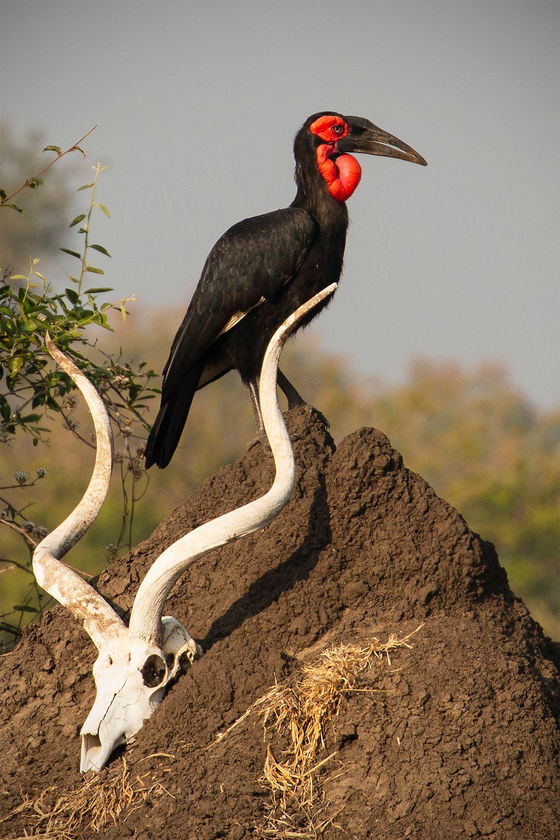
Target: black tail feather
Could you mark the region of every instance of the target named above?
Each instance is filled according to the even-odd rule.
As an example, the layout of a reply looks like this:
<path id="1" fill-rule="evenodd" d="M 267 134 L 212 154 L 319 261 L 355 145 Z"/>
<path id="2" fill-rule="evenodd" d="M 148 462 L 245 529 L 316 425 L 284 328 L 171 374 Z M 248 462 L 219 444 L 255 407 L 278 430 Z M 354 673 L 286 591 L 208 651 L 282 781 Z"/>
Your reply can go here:
<path id="1" fill-rule="evenodd" d="M 162 403 L 159 411 L 148 438 L 145 453 L 146 469 L 154 464 L 163 469 L 168 465 L 177 447 L 183 431 L 200 376 L 201 370 L 197 369 L 190 372 L 189 376 L 185 378 L 178 393 L 173 394 L 169 400 L 162 399 Z"/>

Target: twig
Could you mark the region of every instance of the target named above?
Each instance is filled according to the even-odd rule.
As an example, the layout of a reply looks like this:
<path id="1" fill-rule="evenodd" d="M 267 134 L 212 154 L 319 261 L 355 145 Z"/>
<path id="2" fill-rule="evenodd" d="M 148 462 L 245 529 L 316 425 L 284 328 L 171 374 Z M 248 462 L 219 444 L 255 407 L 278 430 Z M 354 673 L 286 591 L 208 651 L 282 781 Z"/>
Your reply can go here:
<path id="1" fill-rule="evenodd" d="M 0 519 L 0 524 L 3 524 L 11 528 L 21 534 L 30 543 L 33 548 L 37 546 L 37 541 L 32 538 L 24 529 L 14 523 L 4 519 Z"/>
<path id="2" fill-rule="evenodd" d="M 84 154 L 78 145 L 82 142 L 98 127 L 94 126 L 77 141 L 64 151 L 57 152 L 55 158 L 33 176 L 30 177 L 13 192 L 4 199 L 0 201 L 0 207 L 4 206 L 16 195 L 28 186 L 30 182 L 35 181 L 51 167 L 57 161 L 69 153 L 75 151 L 80 151 Z"/>

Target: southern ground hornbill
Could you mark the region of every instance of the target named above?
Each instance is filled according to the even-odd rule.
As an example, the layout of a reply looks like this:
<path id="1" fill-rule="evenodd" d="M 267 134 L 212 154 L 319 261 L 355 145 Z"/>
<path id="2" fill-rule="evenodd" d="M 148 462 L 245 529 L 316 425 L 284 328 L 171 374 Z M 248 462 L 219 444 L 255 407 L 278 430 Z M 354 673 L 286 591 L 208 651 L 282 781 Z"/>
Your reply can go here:
<path id="1" fill-rule="evenodd" d="M 426 161 L 408 145 L 374 125 L 367 119 L 330 112 L 322 112 L 310 116 L 296 135 L 294 146 L 297 193 L 290 207 L 247 219 L 231 227 L 212 248 L 186 314 L 176 334 L 164 372 L 160 410 L 148 439 L 146 450 L 146 467 L 156 464 L 162 468 L 169 463 L 178 444 L 195 392 L 234 368 L 238 370 L 244 383 L 248 385 L 256 415 L 260 418 L 257 384 L 264 353 L 272 334 L 287 317 L 315 293 L 340 279 L 348 220 L 346 202 L 360 181 L 361 167 L 350 152 L 391 157 L 426 165 Z M 291 407 L 304 401 L 280 370 L 278 381 Z M 307 318 L 315 317 L 320 307 Z"/>

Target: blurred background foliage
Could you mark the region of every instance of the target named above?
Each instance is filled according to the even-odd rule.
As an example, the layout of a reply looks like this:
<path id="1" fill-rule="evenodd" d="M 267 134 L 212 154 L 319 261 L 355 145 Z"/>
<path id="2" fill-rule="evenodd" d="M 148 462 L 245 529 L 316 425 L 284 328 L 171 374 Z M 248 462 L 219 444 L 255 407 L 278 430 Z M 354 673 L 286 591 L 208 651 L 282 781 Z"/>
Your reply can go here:
<path id="1" fill-rule="evenodd" d="M 22 191 L 13 200 L 24 213 L 13 212 L 3 209 L 0 220 L 0 267 L 5 271 L 26 273 L 30 258 L 39 257 L 44 265 L 45 259 L 56 254 L 59 247 L 66 244 L 71 211 L 75 198 L 73 179 L 85 171 L 80 159 L 66 158 L 64 165 L 52 167 L 42 183 L 31 189 Z M 13 131 L 9 123 L 0 121 L 0 185 L 9 194 L 46 165 L 52 157 L 42 151 L 46 142 L 40 131 L 31 132 L 23 139 Z"/>
<path id="2" fill-rule="evenodd" d="M 508 381 L 507 371 L 495 363 L 465 371 L 452 362 L 412 361 L 406 381 L 398 386 L 356 376 L 343 358 L 328 356 L 309 332 L 287 346 L 282 367 L 301 393 L 329 419 L 335 441 L 363 425 L 379 427 L 403 455 L 407 466 L 422 475 L 438 493 L 459 510 L 473 529 L 495 544 L 514 591 L 522 597 L 550 636 L 560 638 L 559 508 L 560 490 L 560 409 L 545 412 L 535 407 Z M 237 375 L 231 374 L 200 392 L 194 402 L 183 443 L 168 470 L 143 472 L 141 457 L 145 425 L 116 440 L 117 464 L 110 494 L 97 522 L 68 558 L 73 565 L 95 575 L 116 553 L 148 536 L 155 526 L 221 466 L 239 457 L 256 434 L 248 399 Z M 12 487 L 9 500 L 25 514 L 28 533 L 57 525 L 79 499 L 89 477 L 94 452 L 75 435 L 91 440 L 90 422 L 79 402 L 69 407 L 72 423 L 52 412 L 46 441 L 34 445 L 31 435 L 20 435 L 1 444 L 0 485 Z M 125 322 L 113 319 L 114 333 L 90 327 L 89 343 L 101 345 L 105 356 L 136 372 L 146 360 L 151 368 L 160 372 L 183 311 L 149 311 L 138 304 Z M 30 557 L 21 534 L 0 524 L 0 615 L 10 616 L 13 606 L 34 602 L 29 572 L 14 566 L 13 561 L 25 566 Z M 62 170 L 56 183 L 60 221 L 52 222 L 49 242 L 68 229 L 67 211 L 71 197 L 71 168 Z M 28 242 L 33 251 L 24 254 L 15 243 L 0 252 L 0 264 L 21 270 L 17 262 L 50 247 L 38 233 L 44 229 L 39 221 Z M 123 494 L 129 472 L 134 472 L 132 517 L 128 498 L 128 539 L 123 539 Z M 6 209 L 0 217 L 0 243 L 11 242 L 9 229 L 4 228 Z M 44 214 L 44 206 L 39 203 L 22 218 Z M 148 423 L 155 415 L 157 398 L 146 413 Z M 18 486 L 16 474 L 29 476 L 26 486 Z M 22 610 L 17 619 L 23 625 L 31 613 Z M 9 222 L 14 225 L 21 217 L 15 212 Z M 5 180 L 0 158 L 0 183 Z"/>

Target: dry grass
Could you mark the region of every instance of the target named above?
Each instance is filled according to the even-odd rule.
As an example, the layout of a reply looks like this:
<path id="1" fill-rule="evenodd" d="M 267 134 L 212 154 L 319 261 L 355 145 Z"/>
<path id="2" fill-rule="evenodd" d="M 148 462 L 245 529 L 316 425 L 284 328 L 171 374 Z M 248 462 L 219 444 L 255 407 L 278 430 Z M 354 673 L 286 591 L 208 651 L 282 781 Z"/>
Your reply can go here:
<path id="1" fill-rule="evenodd" d="M 362 692 L 372 694 L 379 690 L 371 686 L 372 669 L 384 661 L 390 662 L 391 652 L 401 648 L 409 648 L 412 633 L 403 638 L 392 636 L 384 644 L 375 639 L 363 646 L 344 644 L 325 650 L 314 663 L 305 665 L 294 678 L 275 685 L 252 705 L 218 740 L 222 739 L 250 715 L 260 715 L 266 736 L 272 733 L 288 737 L 289 745 L 279 758 L 275 757 L 269 742 L 261 782 L 271 793 L 271 806 L 265 823 L 257 829 L 260 837 L 281 840 L 314 840 L 322 835 L 329 826 L 336 826 L 335 820 L 341 810 L 334 811 L 324 794 L 325 783 L 341 775 L 343 771 L 327 778 L 321 772 L 337 753 L 320 756 L 325 750 L 325 737 L 328 725 L 339 712 L 343 700 L 350 693 Z"/>
<path id="2" fill-rule="evenodd" d="M 22 837 L 2 838 L 2 840 L 76 840 L 87 831 L 96 834 L 112 821 L 115 825 L 120 817 L 125 821 L 130 814 L 142 806 L 148 799 L 155 800 L 164 795 L 171 796 L 158 779 L 148 773 L 133 778 L 123 757 L 122 767 L 107 778 L 98 775 L 85 779 L 81 786 L 72 791 L 61 792 L 57 786 L 47 787 L 34 799 L 27 798 L 0 822 L 4 822 L 18 815 L 28 819 L 32 825 Z"/>

